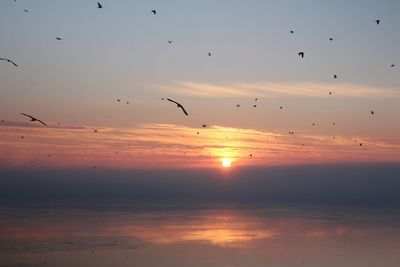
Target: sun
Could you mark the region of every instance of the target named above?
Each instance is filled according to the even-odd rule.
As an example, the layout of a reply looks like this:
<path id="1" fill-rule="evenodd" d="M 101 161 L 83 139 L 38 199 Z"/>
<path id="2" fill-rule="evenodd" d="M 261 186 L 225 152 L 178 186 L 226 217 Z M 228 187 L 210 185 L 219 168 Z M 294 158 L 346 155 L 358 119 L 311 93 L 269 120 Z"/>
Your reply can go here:
<path id="1" fill-rule="evenodd" d="M 222 161 L 222 166 L 225 168 L 229 168 L 231 165 L 231 160 L 227 158 L 223 158 Z"/>

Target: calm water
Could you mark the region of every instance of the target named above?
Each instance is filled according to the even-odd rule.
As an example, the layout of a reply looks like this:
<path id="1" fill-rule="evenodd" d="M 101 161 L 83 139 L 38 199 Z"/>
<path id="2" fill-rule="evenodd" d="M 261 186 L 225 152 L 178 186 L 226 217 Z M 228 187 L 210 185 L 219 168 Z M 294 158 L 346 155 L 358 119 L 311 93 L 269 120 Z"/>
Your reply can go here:
<path id="1" fill-rule="evenodd" d="M 226 206 L 215 208 L 174 209 L 170 208 L 124 209 L 92 209 L 88 210 L 54 209 L 43 210 L 33 209 L 0 209 L 0 266 L 69 266 L 169 266 L 174 267 L 185 266 L 258 266 L 400 266 L 400 215 L 396 210 L 338 209 L 272 208 L 234 208 Z"/>

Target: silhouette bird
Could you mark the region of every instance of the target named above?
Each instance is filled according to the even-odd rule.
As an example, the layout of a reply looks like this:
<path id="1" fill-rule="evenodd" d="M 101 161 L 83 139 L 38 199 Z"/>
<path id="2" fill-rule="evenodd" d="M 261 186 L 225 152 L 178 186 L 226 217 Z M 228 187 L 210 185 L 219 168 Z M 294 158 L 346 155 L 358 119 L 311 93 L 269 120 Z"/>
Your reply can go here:
<path id="1" fill-rule="evenodd" d="M 252 154 L 249 154 L 250 159 L 252 156 Z"/>
<path id="2" fill-rule="evenodd" d="M 0 61 L 6 61 L 12 64 L 16 67 L 18 67 L 18 65 L 16 63 L 9 59 L 5 58 L 0 58 Z"/>
<path id="3" fill-rule="evenodd" d="M 173 43 L 173 40 L 168 40 L 168 43 L 171 43 L 169 44 Z"/>
<path id="4" fill-rule="evenodd" d="M 120 102 L 122 100 L 118 99 L 117 98 L 117 102 Z"/>
<path id="5" fill-rule="evenodd" d="M 206 128 L 207 126 L 207 124 L 202 124 L 203 128 Z"/>
<path id="6" fill-rule="evenodd" d="M 331 123 L 333 124 L 334 127 L 336 124 L 336 122 Z"/>
<path id="7" fill-rule="evenodd" d="M 291 32 L 289 33 L 294 34 L 294 31 L 292 30 L 289 31 Z"/>
<path id="8" fill-rule="evenodd" d="M 332 92 L 329 92 L 330 95 L 332 95 Z"/>
<path id="9" fill-rule="evenodd" d="M 28 12 L 30 10 L 24 9 L 24 12 Z"/>
<path id="10" fill-rule="evenodd" d="M 240 107 L 240 104 L 236 104 L 236 107 Z"/>
<path id="11" fill-rule="evenodd" d="M 331 38 L 328 39 L 332 42 L 333 40 L 332 36 Z"/>
<path id="12" fill-rule="evenodd" d="M 36 121 L 46 126 L 47 126 L 47 124 L 40 120 L 32 116 L 25 113 L 20 113 L 20 114 L 30 118 L 30 121 L 34 122 Z"/>
<path id="13" fill-rule="evenodd" d="M 98 132 L 98 129 L 92 128 L 91 128 L 95 134 L 96 133 Z"/>
<path id="14" fill-rule="evenodd" d="M 179 103 L 171 99 L 167 98 L 167 100 L 171 102 L 176 104 L 178 108 L 181 108 L 185 115 L 188 116 L 188 114 L 183 106 Z"/>
<path id="15" fill-rule="evenodd" d="M 312 123 L 312 126 L 315 126 L 315 123 Z"/>
<path id="16" fill-rule="evenodd" d="M 103 8 L 102 3 L 101 5 L 98 1 L 97 4 L 99 9 Z"/>
<path id="17" fill-rule="evenodd" d="M 257 106 L 258 105 L 253 105 L 253 108 L 256 108 Z"/>
<path id="18" fill-rule="evenodd" d="M 128 101 L 126 101 L 126 104 L 130 104 L 130 102 Z"/>
<path id="19" fill-rule="evenodd" d="M 283 108 L 283 106 L 280 106 L 281 111 Z"/>
<path id="20" fill-rule="evenodd" d="M 372 115 L 376 114 L 375 113 L 375 112 L 371 110 L 370 113 Z"/>
<path id="21" fill-rule="evenodd" d="M 62 38 L 58 37 L 56 37 L 56 40 L 62 40 Z"/>
<path id="22" fill-rule="evenodd" d="M 379 25 L 381 21 L 380 19 L 376 20 L 375 21 L 378 26 Z"/>
<path id="23" fill-rule="evenodd" d="M 302 57 L 303 59 L 304 57 L 304 52 L 299 52 L 298 55 Z"/>
<path id="24" fill-rule="evenodd" d="M 335 74 L 333 76 L 334 79 L 337 79 L 338 76 Z"/>
<path id="25" fill-rule="evenodd" d="M 290 135 L 294 135 L 294 132 L 293 131 L 289 131 L 288 134 Z"/>
<path id="26" fill-rule="evenodd" d="M 211 52 L 208 52 L 208 56 L 211 56 Z"/>
<path id="27" fill-rule="evenodd" d="M 153 10 L 150 11 L 155 15 L 157 14 L 157 11 L 153 9 Z"/>
<path id="28" fill-rule="evenodd" d="M 359 142 L 359 146 L 362 146 L 364 144 L 360 143 Z"/>
<path id="29" fill-rule="evenodd" d="M 395 64 L 393 64 L 392 63 L 391 68 L 394 68 L 395 66 Z"/>
<path id="30" fill-rule="evenodd" d="M 254 101 L 258 101 L 258 97 L 257 99 L 256 97 Z"/>

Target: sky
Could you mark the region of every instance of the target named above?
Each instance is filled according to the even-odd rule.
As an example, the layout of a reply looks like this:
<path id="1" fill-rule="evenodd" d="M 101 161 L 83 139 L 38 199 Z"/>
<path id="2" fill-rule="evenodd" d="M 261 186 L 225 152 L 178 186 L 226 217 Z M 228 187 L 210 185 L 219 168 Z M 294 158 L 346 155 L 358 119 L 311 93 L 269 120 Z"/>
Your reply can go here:
<path id="1" fill-rule="evenodd" d="M 8 168 L 109 168 L 113 169 L 220 168 L 223 159 L 229 159 L 234 167 L 356 163 L 398 163 L 400 159 L 400 126 L 397 122 L 400 111 L 400 58 L 399 47 L 400 3 L 396 1 L 120 1 L 101 1 L 103 8 L 98 10 L 96 1 L 4 0 L 0 2 L 0 57 L 11 58 L 19 67 L 0 61 L 0 148 L 0 166 Z M 171 98 L 183 104 L 190 116 L 185 116 L 175 105 L 160 98 Z M 36 116 L 50 125 L 45 127 L 22 116 L 21 112 Z M 297 56 L 300 51 L 304 51 L 304 58 Z M 156 16 L 151 13 L 152 9 L 158 10 Z"/>

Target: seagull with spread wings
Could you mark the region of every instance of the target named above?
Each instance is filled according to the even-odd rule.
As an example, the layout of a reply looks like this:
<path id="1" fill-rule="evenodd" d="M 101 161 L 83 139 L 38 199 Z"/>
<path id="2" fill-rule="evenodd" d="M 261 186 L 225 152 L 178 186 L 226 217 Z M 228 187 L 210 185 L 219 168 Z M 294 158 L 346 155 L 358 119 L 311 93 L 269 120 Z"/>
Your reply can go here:
<path id="1" fill-rule="evenodd" d="M 34 117 L 30 115 L 25 113 L 22 113 L 20 114 L 30 118 L 30 121 L 34 122 L 36 121 L 46 126 L 48 125 L 42 121 L 41 120 Z"/>
<path id="2" fill-rule="evenodd" d="M 16 67 L 18 67 L 18 65 L 16 63 L 9 59 L 5 58 L 0 58 L 0 61 L 6 61 L 12 64 Z"/>
<path id="3" fill-rule="evenodd" d="M 184 107 L 179 103 L 171 99 L 167 98 L 167 100 L 176 104 L 178 108 L 181 108 L 185 115 L 188 116 L 188 114 Z"/>

